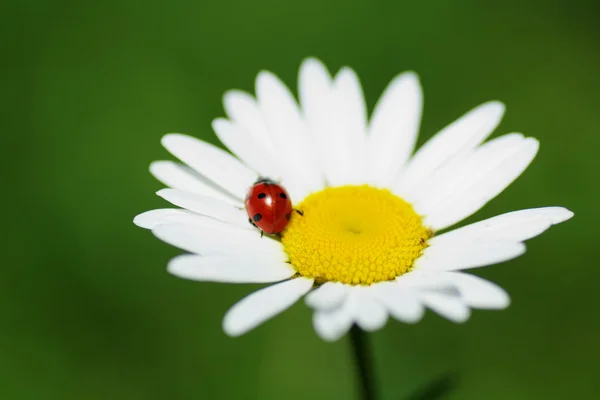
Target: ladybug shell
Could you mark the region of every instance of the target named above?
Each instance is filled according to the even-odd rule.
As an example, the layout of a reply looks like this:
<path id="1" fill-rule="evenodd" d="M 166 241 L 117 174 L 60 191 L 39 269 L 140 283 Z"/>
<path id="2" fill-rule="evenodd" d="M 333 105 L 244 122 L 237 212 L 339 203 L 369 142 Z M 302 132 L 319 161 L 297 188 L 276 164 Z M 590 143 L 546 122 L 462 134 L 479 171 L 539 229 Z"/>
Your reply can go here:
<path id="1" fill-rule="evenodd" d="M 291 216 L 292 208 L 291 201 L 287 192 L 283 187 L 276 182 L 264 179 L 257 182 L 250 189 L 246 197 L 245 206 L 250 222 L 267 234 L 276 234 L 282 232 L 286 227 Z"/>

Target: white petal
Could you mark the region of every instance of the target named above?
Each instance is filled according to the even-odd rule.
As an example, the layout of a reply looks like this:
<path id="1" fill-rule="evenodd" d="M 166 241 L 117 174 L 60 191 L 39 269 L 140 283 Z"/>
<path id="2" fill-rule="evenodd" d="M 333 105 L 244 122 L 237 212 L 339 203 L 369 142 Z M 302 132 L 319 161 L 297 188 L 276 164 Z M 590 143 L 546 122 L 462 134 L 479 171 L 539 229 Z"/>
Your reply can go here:
<path id="1" fill-rule="evenodd" d="M 186 210 L 176 209 L 157 209 L 145 212 L 136 216 L 133 221 L 137 226 L 147 229 L 152 229 L 160 224 L 179 223 L 185 223 L 196 214 Z"/>
<path id="2" fill-rule="evenodd" d="M 250 94 L 237 90 L 231 90 L 224 94 L 223 100 L 225 110 L 230 119 L 238 126 L 246 130 L 259 143 L 257 144 L 266 149 L 272 154 L 276 154 L 273 142 L 256 100 Z"/>
<path id="3" fill-rule="evenodd" d="M 329 103 L 321 103 L 324 97 L 331 96 L 332 85 L 331 77 L 325 65 L 319 60 L 315 58 L 309 58 L 304 60 L 299 70 L 298 83 L 299 97 L 302 110 L 305 116 L 309 114 L 316 116 L 321 114 L 320 106 L 329 106 Z"/>
<path id="4" fill-rule="evenodd" d="M 353 183 L 364 183 L 363 179 L 365 160 L 364 145 L 365 141 L 366 109 L 361 87 L 357 76 L 350 68 L 342 68 L 333 81 L 324 65 L 316 59 L 307 59 L 301 66 L 299 77 L 299 91 L 303 114 L 314 139 L 320 166 L 329 185 L 335 186 Z"/>
<path id="5" fill-rule="evenodd" d="M 172 245 L 192 253 L 204 255 L 229 255 L 267 258 L 271 260 L 287 261 L 287 257 L 283 251 L 281 243 L 267 236 L 261 237 L 258 232 L 247 230 L 231 225 L 222 224 L 222 226 L 213 227 L 196 225 L 180 224 L 156 226 L 152 231 L 158 238 Z"/>
<path id="6" fill-rule="evenodd" d="M 547 218 L 551 221 L 552 225 L 557 225 L 555 224 L 561 223 L 568 220 L 574 216 L 573 212 L 563 207 L 553 206 L 551 207 L 544 207 L 532 209 L 530 210 L 534 210 L 536 214 L 540 214 Z M 524 212 L 528 210 L 522 210 Z"/>
<path id="7" fill-rule="evenodd" d="M 445 290 L 450 289 L 454 287 L 439 277 L 438 271 L 432 271 L 425 269 L 415 268 L 409 272 L 395 278 L 395 282 L 403 288 L 414 292 L 420 290 Z"/>
<path id="8" fill-rule="evenodd" d="M 278 167 L 278 163 L 272 153 L 258 141 L 247 131 L 242 127 L 222 118 L 213 120 L 212 126 L 215 132 L 223 144 L 246 164 L 261 176 L 269 177 L 276 180 L 281 179 L 281 171 Z"/>
<path id="9" fill-rule="evenodd" d="M 236 144 L 236 151 L 243 152 L 265 153 L 269 161 L 268 166 L 255 159 L 249 160 L 253 155 L 244 156 L 248 165 L 262 165 L 258 167 L 253 167 L 265 176 L 280 181 L 286 188 L 293 202 L 299 202 L 311 191 L 310 185 L 305 182 L 294 166 L 289 164 L 281 153 L 277 151 L 274 141 L 263 117 L 262 112 L 256 100 L 247 93 L 237 90 L 231 90 L 224 95 L 224 106 L 229 117 L 234 125 L 248 132 L 256 143 L 249 144 L 250 149 L 242 150 L 242 144 Z M 256 151 L 256 146 L 260 147 L 262 151 Z"/>
<path id="10" fill-rule="evenodd" d="M 341 171 L 338 182 L 329 182 L 333 184 L 364 184 L 366 164 L 366 146 L 367 112 L 361 85 L 357 75 L 351 68 L 344 67 L 337 74 L 333 83 L 333 91 L 335 108 L 334 117 L 341 130 L 343 140 L 340 144 L 340 148 L 346 148 L 345 154 L 342 153 Z"/>
<path id="11" fill-rule="evenodd" d="M 290 307 L 301 298 L 304 294 L 310 290 L 313 284 L 313 279 L 303 278 L 296 278 L 263 289 L 255 292 L 244 298 L 233 306 L 226 314 L 223 321 L 223 328 L 226 334 L 233 336 L 239 336 L 245 333 Z"/>
<path id="12" fill-rule="evenodd" d="M 490 135 L 499 123 L 504 113 L 504 105 L 498 102 L 488 102 L 475 108 L 442 130 L 420 148 L 408 164 L 400 183 L 400 192 L 409 191 L 411 187 L 426 179 L 436 171 L 449 163 L 454 159 L 462 157 L 478 145 Z"/>
<path id="13" fill-rule="evenodd" d="M 421 299 L 426 306 L 441 316 L 446 318 L 454 322 L 459 323 L 465 322 L 470 317 L 470 308 L 458 297 L 438 292 L 421 292 L 419 295 Z"/>
<path id="14" fill-rule="evenodd" d="M 150 164 L 150 172 L 154 177 L 169 187 L 190 192 L 213 197 L 235 204 L 243 205 L 239 199 L 229 194 L 217 185 L 211 182 L 195 171 L 185 165 L 170 161 L 157 161 Z"/>
<path id="15" fill-rule="evenodd" d="M 475 242 L 457 243 L 453 245 L 447 244 L 434 244 L 426 248 L 423 254 L 415 262 L 414 267 L 420 269 L 445 271 L 454 270 L 459 270 L 485 266 L 506 261 L 519 256 L 523 254 L 526 249 L 524 244 L 511 242 Z"/>
<path id="16" fill-rule="evenodd" d="M 353 303 L 351 307 L 353 317 L 357 325 L 362 329 L 369 332 L 377 330 L 383 327 L 387 321 L 388 315 L 385 308 L 375 300 L 370 292 L 367 288 L 360 286 L 352 286 L 348 296 L 348 301 Z"/>
<path id="17" fill-rule="evenodd" d="M 239 199 L 243 199 L 248 189 L 257 180 L 257 174 L 252 171 L 233 156 L 226 152 L 210 144 L 186 135 L 176 134 L 168 134 L 163 137 L 162 142 L 165 147 L 175 156 L 195 170 L 220 186 Z"/>
<path id="18" fill-rule="evenodd" d="M 522 134 L 513 133 L 501 136 L 488 142 L 476 149 L 472 150 L 463 157 L 457 158 L 432 174 L 426 179 L 417 184 L 409 192 L 398 194 L 412 203 L 416 210 L 424 216 L 440 207 L 444 207 L 451 195 L 464 188 L 465 183 L 472 179 L 475 170 L 481 168 L 483 164 L 489 162 L 490 156 L 502 157 L 520 147 L 524 138 Z"/>
<path id="19" fill-rule="evenodd" d="M 251 233 L 253 237 L 260 234 L 256 229 L 248 223 L 246 226 L 240 225 L 235 225 L 187 210 L 181 209 L 158 209 L 145 212 L 139 215 L 134 218 L 134 223 L 142 228 L 153 229 L 159 225 L 170 225 L 177 224 L 199 226 L 208 229 L 226 230 L 231 229 L 238 231 L 246 231 Z"/>
<path id="20" fill-rule="evenodd" d="M 513 241 L 518 242 L 530 239 L 540 234 L 553 225 L 565 221 L 573 216 L 572 212 L 562 207 L 544 207 L 511 212 L 497 216 L 462 227 L 435 237 L 429 240 L 429 245 L 442 244 L 463 243 L 471 241 Z"/>
<path id="21" fill-rule="evenodd" d="M 493 283 L 473 275 L 460 272 L 436 272 L 441 278 L 453 284 L 458 291 L 463 302 L 470 307 L 488 309 L 502 309 L 508 307 L 510 303 L 510 296 L 500 287 Z"/>
<path id="22" fill-rule="evenodd" d="M 315 149 L 320 167 L 328 182 L 335 181 L 341 170 L 339 156 L 343 156 L 343 151 L 336 147 L 336 139 L 343 134 L 336 113 L 336 105 L 331 78 L 327 69 L 318 59 L 310 58 L 304 61 L 299 69 L 298 83 L 299 95 L 302 112 L 308 128 L 311 132 L 315 142 Z"/>
<path id="23" fill-rule="evenodd" d="M 200 256 L 187 254 L 173 258 L 168 265 L 168 271 L 172 274 L 182 278 L 200 281 L 206 281 L 236 283 L 263 283 L 276 282 L 293 276 L 296 272 L 289 263 L 279 262 L 257 258 L 245 258 L 221 256 Z"/>
<path id="24" fill-rule="evenodd" d="M 323 339 L 330 342 L 338 340 L 340 338 L 349 331 L 353 323 L 353 319 L 345 307 L 341 307 L 330 310 L 318 310 L 313 313 L 313 326 L 318 335 Z"/>
<path id="25" fill-rule="evenodd" d="M 380 302 L 387 310 L 391 316 L 400 321 L 407 323 L 415 323 L 421 320 L 424 313 L 424 308 L 414 291 L 409 289 L 405 286 L 399 284 L 395 282 L 381 282 L 383 283 L 374 284 L 369 288 L 374 298 Z"/>
<path id="26" fill-rule="evenodd" d="M 276 150 L 286 164 L 288 171 L 295 171 L 298 180 L 307 185 L 309 191 L 315 191 L 323 188 L 323 179 L 317 163 L 317 157 L 315 153 L 313 140 L 300 114 L 297 104 L 289 90 L 277 77 L 270 73 L 263 71 L 257 76 L 256 85 L 256 91 L 263 117 L 273 140 Z"/>
<path id="27" fill-rule="evenodd" d="M 396 77 L 388 86 L 378 102 L 375 108 L 369 129 L 370 135 L 368 141 L 369 182 L 378 185 L 389 185 L 404 166 L 412 153 L 416 142 L 422 113 L 422 92 L 418 77 L 415 73 L 407 72 Z"/>
<path id="28" fill-rule="evenodd" d="M 434 210 L 430 210 L 423 222 L 435 229 L 442 229 L 460 221 L 473 214 L 501 192 L 523 172 L 535 157 L 539 147 L 539 142 L 532 138 L 524 138 L 515 150 L 505 153 L 495 153 L 484 151 L 493 148 L 490 146 L 486 148 L 482 147 L 474 156 L 479 162 L 472 162 L 473 168 L 468 178 L 453 194 L 444 199 L 444 206 L 439 206 Z"/>
<path id="29" fill-rule="evenodd" d="M 347 286 L 339 282 L 326 282 L 318 288 L 310 292 L 305 299 L 306 303 L 309 307 L 322 310 L 335 308 L 341 305 L 345 298 L 348 290 Z"/>
<path id="30" fill-rule="evenodd" d="M 156 193 L 161 197 L 173 204 L 191 211 L 217 219 L 222 221 L 241 226 L 246 229 L 249 226 L 247 212 L 243 209 L 211 197 L 196 194 L 174 189 L 162 189 Z"/>

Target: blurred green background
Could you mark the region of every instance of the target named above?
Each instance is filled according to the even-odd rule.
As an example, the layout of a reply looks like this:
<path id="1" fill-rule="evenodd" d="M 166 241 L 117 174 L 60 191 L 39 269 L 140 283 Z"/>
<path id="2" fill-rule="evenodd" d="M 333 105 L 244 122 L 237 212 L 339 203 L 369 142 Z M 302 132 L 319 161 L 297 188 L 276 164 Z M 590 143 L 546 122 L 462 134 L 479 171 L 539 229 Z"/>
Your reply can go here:
<path id="1" fill-rule="evenodd" d="M 0 271 L 0 399 L 157 399 L 355 399 L 355 378 L 346 338 L 334 344 L 325 343 L 312 331 L 309 309 L 302 303 L 241 338 L 231 339 L 221 331 L 221 318 L 231 304 L 259 286 L 197 283 L 177 279 L 164 271 L 169 258 L 180 253 L 131 223 L 136 213 L 167 205 L 153 193 L 162 186 L 146 171 L 150 161 L 171 158 L 158 142 L 165 132 L 184 132 L 216 143 L 209 122 L 222 114 L 221 95 L 230 87 L 253 91 L 253 80 L 259 69 L 270 69 L 295 88 L 298 65 L 305 56 L 318 56 L 333 70 L 348 64 L 360 75 L 370 108 L 393 75 L 409 68 L 419 73 L 426 93 L 421 142 L 475 105 L 494 98 L 505 102 L 509 110 L 496 135 L 518 130 L 541 140 L 539 157 L 516 183 L 470 220 L 521 208 L 563 204 L 576 212 L 576 218 L 529 242 L 528 254 L 512 262 L 475 271 L 506 288 L 514 302 L 503 312 L 476 311 L 465 325 L 456 325 L 428 312 L 423 322 L 412 327 L 394 321 L 372 336 L 383 399 L 401 399 L 436 376 L 449 371 L 460 373 L 460 383 L 449 399 L 542 399 L 591 398 L 597 396 L 600 325 L 598 314 L 598 239 L 593 236 L 600 223 L 598 204 L 600 81 L 600 8 L 597 2 L 447 1 L 226 1 L 4 1 L 0 9 L 2 101 L 2 267 Z"/>

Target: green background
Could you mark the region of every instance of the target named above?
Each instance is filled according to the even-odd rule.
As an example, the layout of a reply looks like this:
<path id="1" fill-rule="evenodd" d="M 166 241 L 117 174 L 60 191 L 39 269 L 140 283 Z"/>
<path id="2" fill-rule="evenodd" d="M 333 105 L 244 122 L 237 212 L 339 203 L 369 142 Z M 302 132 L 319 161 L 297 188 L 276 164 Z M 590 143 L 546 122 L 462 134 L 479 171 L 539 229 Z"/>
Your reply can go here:
<path id="1" fill-rule="evenodd" d="M 600 82 L 600 8 L 594 2 L 452 1 L 227 1 L 3 1 L 0 9 L 1 61 L 2 265 L 0 271 L 0 399 L 152 399 L 355 399 L 356 386 L 347 338 L 333 344 L 324 343 L 312 330 L 309 309 L 302 303 L 243 337 L 231 339 L 221 331 L 221 318 L 231 304 L 259 286 L 198 283 L 176 279 L 165 272 L 167 260 L 180 252 L 131 224 L 135 214 L 167 204 L 153 194 L 162 186 L 149 175 L 147 167 L 152 160 L 171 158 L 158 142 L 165 132 L 184 132 L 216 143 L 209 122 L 222 114 L 221 95 L 230 87 L 252 91 L 254 78 L 260 69 L 270 69 L 295 88 L 298 65 L 305 56 L 319 56 L 332 70 L 350 64 L 360 75 L 370 109 L 394 74 L 411 68 L 420 74 L 426 96 L 420 143 L 476 104 L 496 98 L 506 103 L 509 111 L 495 135 L 518 130 L 541 140 L 541 151 L 527 173 L 471 220 L 522 208 L 560 204 L 575 211 L 576 218 L 529 242 L 528 254 L 516 260 L 475 272 L 506 287 L 514 303 L 502 312 L 476 311 L 465 325 L 456 325 L 428 312 L 422 323 L 412 326 L 393 321 L 372 336 L 383 399 L 401 399 L 440 374 L 455 370 L 461 380 L 448 399 L 583 399 L 597 396 L 600 323 L 598 316 L 598 202 Z"/>

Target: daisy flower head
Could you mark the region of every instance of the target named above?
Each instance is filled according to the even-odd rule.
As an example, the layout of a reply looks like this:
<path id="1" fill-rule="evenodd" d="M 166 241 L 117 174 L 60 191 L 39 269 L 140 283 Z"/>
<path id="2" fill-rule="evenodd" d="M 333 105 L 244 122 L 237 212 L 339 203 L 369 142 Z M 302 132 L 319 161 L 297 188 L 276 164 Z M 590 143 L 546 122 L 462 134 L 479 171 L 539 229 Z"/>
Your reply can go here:
<path id="1" fill-rule="evenodd" d="M 540 146 L 537 140 L 515 132 L 486 141 L 503 117 L 504 107 L 500 102 L 484 102 L 441 130 L 420 148 L 415 149 L 422 111 L 422 91 L 417 75 L 411 72 L 400 74 L 386 87 L 369 119 L 359 79 L 353 70 L 344 67 L 333 77 L 318 59 L 306 59 L 300 67 L 298 87 L 299 103 L 289 89 L 271 72 L 259 72 L 256 81 L 256 96 L 232 89 L 224 95 L 226 117 L 213 120 L 214 131 L 230 152 L 189 136 L 168 133 L 162 140 L 164 147 L 182 162 L 158 161 L 151 164 L 150 173 L 170 188 L 159 190 L 158 195 L 179 208 L 152 210 L 136 216 L 134 222 L 168 243 L 190 253 L 172 258 L 167 269 L 174 275 L 192 280 L 237 283 L 272 283 L 240 300 L 226 313 L 222 328 L 231 336 L 241 335 L 281 312 L 305 296 L 305 303 L 314 310 L 312 322 L 317 333 L 325 340 L 337 340 L 354 325 L 371 332 L 384 326 L 389 317 L 408 323 L 419 322 L 427 308 L 452 321 L 466 322 L 472 309 L 502 309 L 509 305 L 509 295 L 498 285 L 461 271 L 507 261 L 526 252 L 524 242 L 574 215 L 563 207 L 546 207 L 510 212 L 440 234 L 436 234 L 474 214 L 515 180 L 533 160 Z M 278 235 L 264 235 L 250 223 L 244 205 L 249 189 L 260 177 L 268 177 L 286 189 L 293 207 L 285 227 Z"/>

